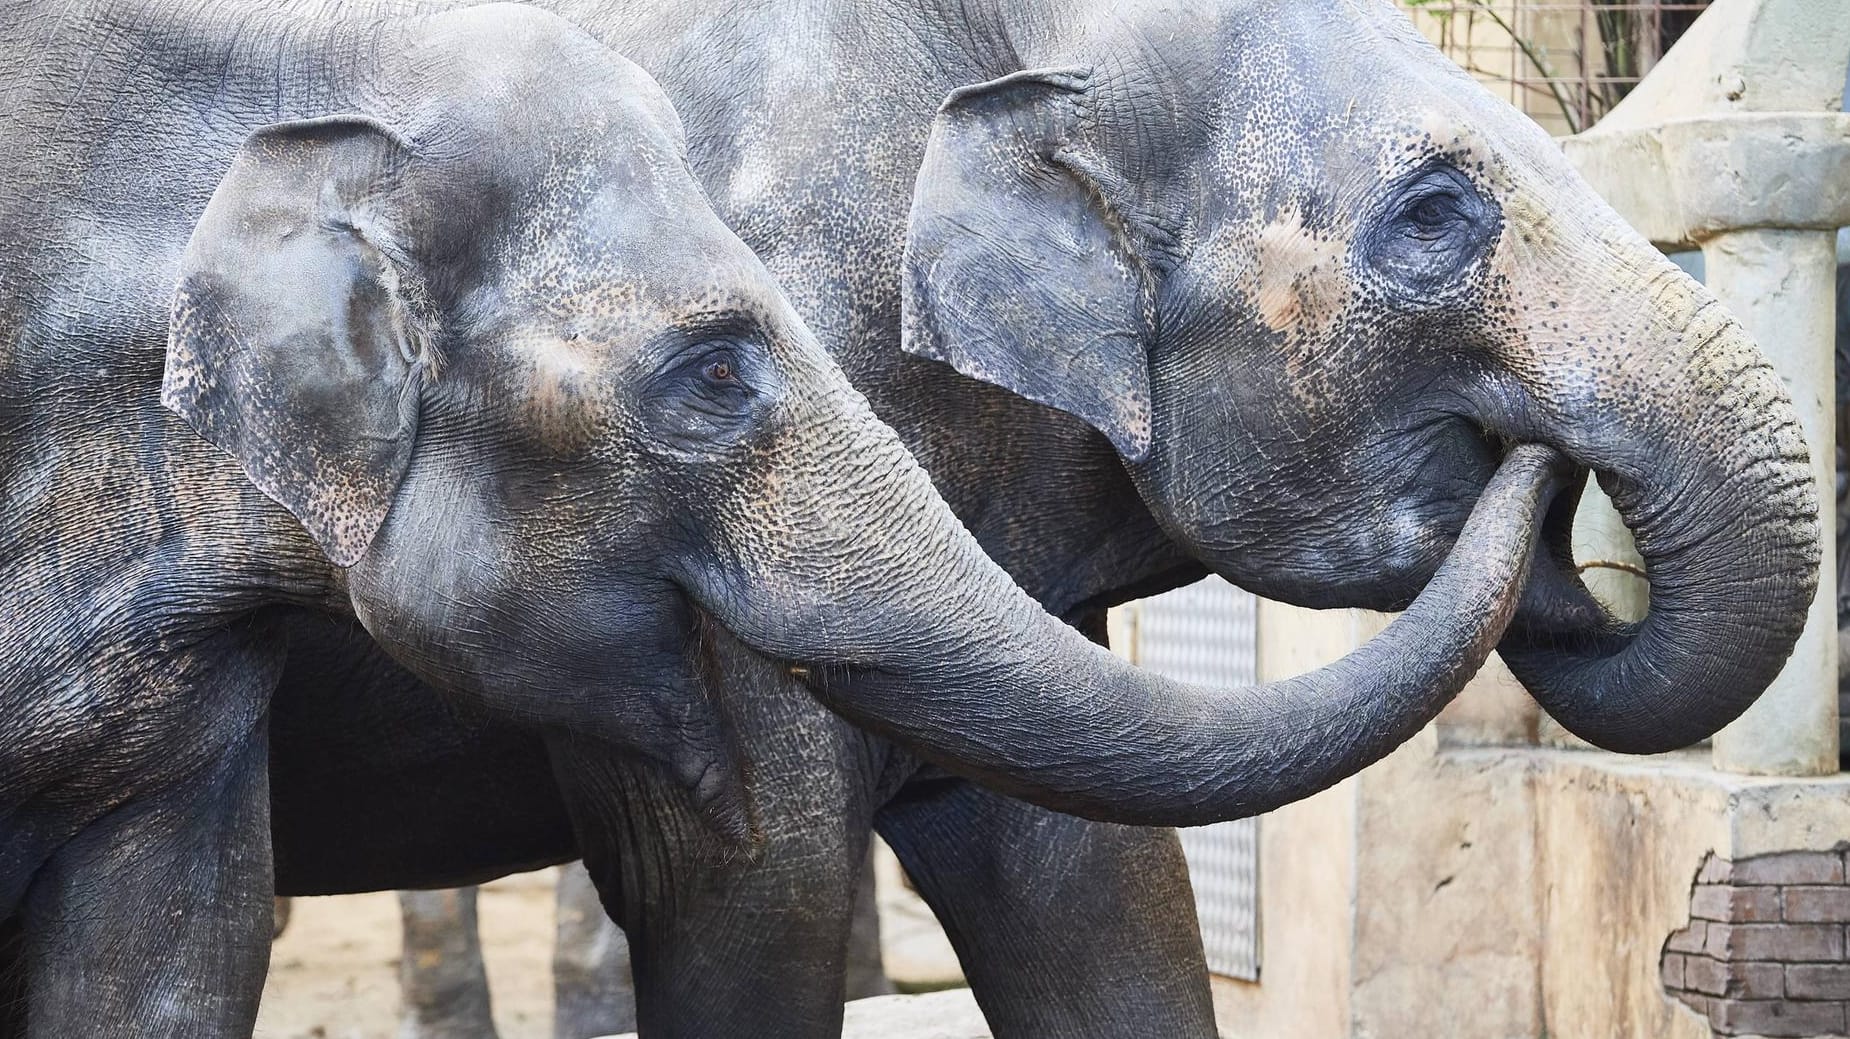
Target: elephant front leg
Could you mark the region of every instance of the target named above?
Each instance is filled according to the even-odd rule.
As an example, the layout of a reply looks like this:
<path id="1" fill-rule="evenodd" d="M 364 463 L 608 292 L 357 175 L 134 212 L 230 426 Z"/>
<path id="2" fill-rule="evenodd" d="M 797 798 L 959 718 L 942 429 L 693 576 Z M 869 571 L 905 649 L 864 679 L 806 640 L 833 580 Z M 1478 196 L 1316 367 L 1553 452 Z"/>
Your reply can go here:
<path id="1" fill-rule="evenodd" d="M 560 867 L 556 903 L 557 937 L 553 961 L 554 993 L 554 1039 L 583 1039 L 632 1031 L 636 1028 L 636 1003 L 627 936 L 606 914 L 593 881 L 581 862 Z M 880 951 L 879 926 L 870 858 L 855 891 L 846 976 L 846 998 L 850 1000 L 893 993 L 894 988 L 884 972 Z"/>
<path id="2" fill-rule="evenodd" d="M 129 800 L 76 833 L 37 872 L 25 901 L 28 1036 L 52 1039 L 74 1036 L 134 1036 L 138 1039 L 241 1039 L 251 1034 L 267 967 L 273 918 L 271 854 L 268 837 L 267 737 L 261 725 L 190 777 Z"/>
<path id="3" fill-rule="evenodd" d="M 1190 884 L 1174 831 L 1102 824 L 1038 808 L 940 774 L 916 779 L 876 816 L 877 825 L 946 929 L 996 1038 L 1154 1036 L 1211 1039 L 1217 1034 Z"/>
<path id="4" fill-rule="evenodd" d="M 766 826 L 776 832 L 755 855 L 720 844 L 676 789 L 645 772 L 647 766 L 616 763 L 607 752 L 563 758 L 559 774 L 580 833 L 586 865 L 605 906 L 628 935 L 634 981 L 638 1032 L 647 1039 L 705 1039 L 717 1036 L 751 1036 L 755 1039 L 834 1039 L 840 1034 L 850 920 L 855 886 L 866 851 L 867 823 L 855 827 L 841 809 L 803 814 L 772 809 Z"/>

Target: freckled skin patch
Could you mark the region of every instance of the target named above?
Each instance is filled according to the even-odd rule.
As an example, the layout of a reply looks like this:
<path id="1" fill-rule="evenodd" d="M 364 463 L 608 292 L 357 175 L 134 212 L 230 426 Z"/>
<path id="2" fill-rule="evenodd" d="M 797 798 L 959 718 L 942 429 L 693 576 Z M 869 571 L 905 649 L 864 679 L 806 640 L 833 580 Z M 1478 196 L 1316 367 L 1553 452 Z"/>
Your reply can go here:
<path id="1" fill-rule="evenodd" d="M 1256 284 L 1252 290 L 1253 303 L 1266 327 L 1275 332 L 1294 332 L 1301 328 L 1305 336 L 1316 336 L 1341 308 L 1345 282 L 1340 266 L 1348 243 L 1315 234 L 1304 226 L 1301 215 L 1293 209 L 1265 225 L 1258 234 L 1252 272 Z"/>

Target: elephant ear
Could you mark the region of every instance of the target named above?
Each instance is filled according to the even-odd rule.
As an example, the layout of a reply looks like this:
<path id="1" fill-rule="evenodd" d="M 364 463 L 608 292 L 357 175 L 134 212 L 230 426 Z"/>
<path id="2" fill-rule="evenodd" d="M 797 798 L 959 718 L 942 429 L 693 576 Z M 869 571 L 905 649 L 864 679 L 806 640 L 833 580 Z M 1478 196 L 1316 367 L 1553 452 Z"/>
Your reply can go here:
<path id="1" fill-rule="evenodd" d="M 1149 453 L 1151 433 L 1148 349 L 1154 326 L 1154 286 L 1116 184 L 1088 154 L 1088 73 L 1070 70 L 1030 70 L 958 90 L 949 95 L 935 118 L 918 178 L 908 228 L 902 278 L 903 348 L 911 354 L 948 363 L 964 374 L 1069 413 L 1102 432 L 1126 459 L 1140 461 Z"/>
<path id="2" fill-rule="evenodd" d="M 362 555 L 385 518 L 412 453 L 427 338 L 407 302 L 409 265 L 395 260 L 380 205 L 410 151 L 398 134 L 370 118 L 346 115 L 272 125 L 250 135 L 216 189 L 185 251 L 172 307 L 162 401 L 207 440 L 232 456 L 255 486 L 292 513 L 333 562 L 348 567 Z"/>

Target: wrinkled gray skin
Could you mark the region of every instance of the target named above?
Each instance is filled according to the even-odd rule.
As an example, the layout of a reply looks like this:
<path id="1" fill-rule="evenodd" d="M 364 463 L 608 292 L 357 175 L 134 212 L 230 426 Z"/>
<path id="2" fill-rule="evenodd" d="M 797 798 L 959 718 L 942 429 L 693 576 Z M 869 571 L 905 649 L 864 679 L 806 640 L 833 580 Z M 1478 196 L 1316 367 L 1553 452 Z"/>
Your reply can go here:
<path id="1" fill-rule="evenodd" d="M 1542 441 L 1598 476 L 1636 531 L 1651 572 L 1653 613 L 1630 629 L 1610 619 L 1581 589 L 1565 551 L 1571 500 L 1550 515 L 1546 548 L 1504 655 L 1555 718 L 1597 744 L 1626 752 L 1668 749 L 1701 738 L 1743 711 L 1785 658 L 1814 589 L 1818 531 L 1803 442 L 1779 382 L 1735 323 L 1592 195 L 1539 130 L 1444 61 L 1384 0 L 894 3 L 889 0 L 557 2 L 553 4 L 659 77 L 688 124 L 694 165 L 722 213 L 765 260 L 874 409 L 895 426 L 984 548 L 1053 613 L 1096 632 L 1102 607 L 1213 571 L 1262 594 L 1312 606 L 1403 607 L 1445 557 L 1508 440 Z M 760 946 L 713 923 L 727 914 L 686 897 L 656 945 L 710 944 L 710 957 L 787 979 L 783 1008 L 813 1007 L 824 1035 L 832 989 L 805 1002 L 780 950 L 839 940 L 847 870 L 871 815 L 945 920 L 999 1035 L 1208 1035 L 1208 1001 L 1179 857 L 1171 835 L 1076 821 L 989 794 L 824 718 L 768 714 L 781 689 L 769 671 L 733 676 L 761 726 L 801 752 L 766 755 L 764 825 L 781 837 L 746 879 L 676 876 L 653 839 L 623 844 L 577 833 L 616 914 L 634 920 L 636 884 L 727 893 L 713 904 L 751 906 Z M 830 696 L 839 710 L 881 732 L 942 749 L 1013 723 L 984 712 L 1000 701 L 851 701 Z M 400 776 L 408 818 L 472 778 L 434 752 L 419 777 L 404 776 L 362 745 L 341 759 L 349 775 Z M 398 828 L 393 860 L 372 874 L 413 878 L 454 849 L 455 837 Z M 292 773 L 289 847 L 315 857 L 314 767 Z M 503 776 L 541 772 L 526 749 L 502 746 Z M 538 834 L 475 816 L 503 849 Z M 720 1023 L 752 1020 L 755 993 Z M 987 620 L 972 615 L 970 638 L 987 641 Z M 540 819 L 541 791 L 517 818 Z"/>
<path id="2" fill-rule="evenodd" d="M 249 1033 L 272 927 L 269 775 L 272 693 L 284 662 L 287 611 L 368 639 L 464 709 L 538 734 L 601 890 L 637 945 L 639 1020 L 654 1035 L 810 1033 L 814 991 L 839 992 L 839 943 L 777 950 L 812 982 L 784 1024 L 749 962 L 716 945 L 793 902 L 734 903 L 668 878 L 737 876 L 786 830 L 755 825 L 748 768 L 789 777 L 779 754 L 813 758 L 817 714 L 778 713 L 779 697 L 818 697 L 935 762 L 1051 807 L 1135 823 L 1199 822 L 1260 811 L 1321 788 L 1383 755 L 1432 717 L 1483 660 L 1516 611 L 1547 508 L 1569 472 L 1557 453 L 1531 444 L 1511 450 L 1421 598 L 1374 644 L 1323 671 L 1269 687 L 1212 693 L 1136 672 L 1046 613 L 993 563 L 805 326 L 748 248 L 715 217 L 689 169 L 674 111 L 645 75 L 553 16 L 504 6 L 411 20 L 360 8 L 328 21 L 268 4 L 113 4 L 10 4 L 0 48 L 0 489 L 0 807 L 0 912 L 18 935 L 9 1033 L 212 1037 Z M 687 906 L 711 914 L 690 946 L 673 940 Z M 352 827 L 327 841 L 322 854 L 365 860 Z M 346 717 L 343 730 L 363 741 L 405 735 Z M 321 807 L 357 819 L 373 809 L 350 798 Z M 399 764 L 429 749 L 387 744 Z"/>

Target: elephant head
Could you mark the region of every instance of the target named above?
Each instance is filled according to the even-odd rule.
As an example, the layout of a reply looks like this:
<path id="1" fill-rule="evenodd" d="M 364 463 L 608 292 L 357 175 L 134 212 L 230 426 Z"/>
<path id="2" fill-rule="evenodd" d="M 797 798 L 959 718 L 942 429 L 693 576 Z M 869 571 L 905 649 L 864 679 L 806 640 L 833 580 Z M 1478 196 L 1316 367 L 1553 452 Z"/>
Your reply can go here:
<path id="1" fill-rule="evenodd" d="M 720 625 L 756 652 L 801 672 L 830 703 L 947 764 L 1055 806 L 1142 822 L 1195 822 L 1258 811 L 1323 787 L 1382 755 L 1430 719 L 1481 662 L 1514 610 L 1544 507 L 1562 472 L 1546 449 L 1511 452 L 1447 563 L 1402 624 L 1347 662 L 1281 686 L 1216 692 L 1176 684 L 1135 670 L 1047 615 L 980 551 L 899 441 L 852 388 L 749 251 L 713 214 L 688 168 L 676 116 L 647 76 L 556 19 L 523 8 L 485 7 L 431 19 L 387 47 L 368 114 L 340 114 L 260 128 L 243 144 L 196 225 L 173 302 L 163 400 L 278 505 L 278 542 L 237 550 L 299 589 L 329 588 L 387 650 L 434 683 L 529 723 L 598 737 L 659 760 L 735 835 L 745 826 L 738 759 L 697 651 L 702 624 Z"/>
<path id="2" fill-rule="evenodd" d="M 1820 539 L 1806 445 L 1785 388 L 1743 331 L 1706 292 L 1626 226 L 1575 173 L 1542 130 L 1445 59 L 1385 0 L 1326 3 L 1083 4 L 1033 21 L 1016 40 L 1027 69 L 954 91 L 938 111 L 918 178 L 903 270 L 905 348 L 1085 420 L 1116 449 L 1162 529 L 1202 564 L 1256 593 L 1311 607 L 1403 608 L 1453 552 L 1460 526 L 1513 442 L 1546 444 L 1598 479 L 1634 532 L 1650 573 L 1651 611 L 1639 624 L 1620 624 L 1584 590 L 1566 547 L 1574 494 L 1554 508 L 1522 607 L 1500 651 L 1552 716 L 1593 744 L 1630 753 L 1668 750 L 1700 740 L 1740 714 L 1772 680 L 1801 630 L 1816 578 Z"/>

